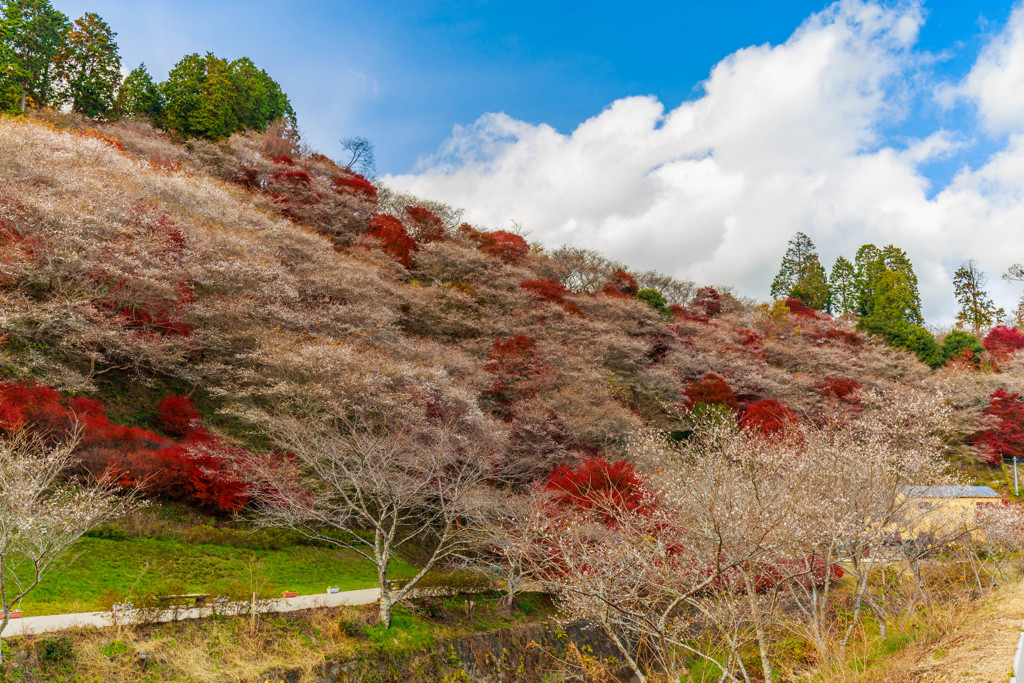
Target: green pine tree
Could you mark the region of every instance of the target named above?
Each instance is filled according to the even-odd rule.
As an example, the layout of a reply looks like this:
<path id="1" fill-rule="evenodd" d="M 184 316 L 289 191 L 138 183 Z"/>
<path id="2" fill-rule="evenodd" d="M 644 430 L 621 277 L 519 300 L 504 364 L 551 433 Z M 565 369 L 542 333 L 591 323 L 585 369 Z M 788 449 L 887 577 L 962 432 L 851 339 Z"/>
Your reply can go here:
<path id="1" fill-rule="evenodd" d="M 833 265 L 829 278 L 830 296 L 828 310 L 831 314 L 840 315 L 856 313 L 857 309 L 857 291 L 854 265 L 846 257 L 839 256 Z"/>
<path id="2" fill-rule="evenodd" d="M 230 63 L 229 70 L 234 83 L 236 94 L 233 106 L 233 111 L 241 129 L 254 130 L 264 130 L 268 124 L 275 120 L 282 119 L 294 125 L 295 115 L 287 97 L 276 82 L 263 70 L 259 69 L 247 58 L 241 58 Z"/>
<path id="3" fill-rule="evenodd" d="M 771 294 L 773 298 L 789 297 L 800 300 L 806 305 L 815 309 L 823 309 L 827 304 L 829 296 L 829 288 L 827 276 L 824 269 L 821 265 L 813 243 L 806 234 L 799 232 L 790 240 L 779 271 L 772 283 Z"/>
<path id="4" fill-rule="evenodd" d="M 917 278 L 909 259 L 904 251 L 892 245 L 880 249 L 871 243 L 860 247 L 855 257 L 854 283 L 856 291 L 857 313 L 862 317 L 871 317 L 881 312 L 887 318 L 895 316 L 917 325 L 923 324 Z M 902 308 L 902 314 L 896 310 L 897 301 Z"/>
<path id="5" fill-rule="evenodd" d="M 902 273 L 906 276 L 905 284 L 910 299 L 906 311 L 907 319 L 912 323 L 920 325 L 924 323 L 921 307 L 921 300 L 919 292 L 918 281 L 908 256 L 904 250 L 888 244 L 881 252 L 882 263 L 885 270 Z"/>
<path id="6" fill-rule="evenodd" d="M 144 63 L 130 72 L 119 88 L 115 106 L 115 114 L 120 117 L 149 119 L 154 125 L 159 126 L 163 124 L 164 109 L 164 101 L 163 94 L 148 72 Z"/>
<path id="7" fill-rule="evenodd" d="M 233 83 L 229 75 L 227 62 L 209 53 L 204 57 L 194 53 L 184 57 L 173 67 L 166 82 L 161 86 L 165 99 L 165 127 L 185 137 L 200 137 L 215 140 L 227 138 L 239 129 L 232 107 L 234 95 Z"/>
<path id="8" fill-rule="evenodd" d="M 290 104 L 278 84 L 246 58 L 229 63 L 209 53 L 204 57 L 194 54 L 186 56 L 172 69 L 166 82 L 160 86 L 165 99 L 165 127 L 187 137 L 201 137 L 214 140 L 224 139 L 236 132 L 249 129 L 262 130 L 273 120 L 283 118 L 294 126 L 295 116 Z"/>

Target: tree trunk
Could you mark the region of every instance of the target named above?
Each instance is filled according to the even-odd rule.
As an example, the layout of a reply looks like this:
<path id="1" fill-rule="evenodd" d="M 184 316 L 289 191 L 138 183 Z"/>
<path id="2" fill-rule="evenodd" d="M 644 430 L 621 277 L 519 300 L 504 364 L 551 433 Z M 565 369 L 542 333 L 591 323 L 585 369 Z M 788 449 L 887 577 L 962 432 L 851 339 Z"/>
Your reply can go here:
<path id="1" fill-rule="evenodd" d="M 23 114 L 26 110 L 26 92 L 23 90 L 20 101 L 20 109 Z"/>
<path id="2" fill-rule="evenodd" d="M 499 616 L 505 619 L 511 619 L 513 612 L 513 595 L 509 594 L 504 595 L 506 596 L 502 596 L 498 603 L 498 612 Z"/>
<path id="3" fill-rule="evenodd" d="M 390 629 L 391 615 L 393 605 L 392 596 L 389 590 L 382 589 L 381 591 L 379 603 L 379 623 L 383 625 L 385 629 Z"/>
<path id="4" fill-rule="evenodd" d="M 757 596 L 754 584 L 748 572 L 744 572 L 745 587 L 751 612 L 751 617 L 755 626 L 755 634 L 765 683 L 772 683 L 774 679 L 769 654 L 767 636 L 761 616 L 761 611 L 757 603 Z"/>

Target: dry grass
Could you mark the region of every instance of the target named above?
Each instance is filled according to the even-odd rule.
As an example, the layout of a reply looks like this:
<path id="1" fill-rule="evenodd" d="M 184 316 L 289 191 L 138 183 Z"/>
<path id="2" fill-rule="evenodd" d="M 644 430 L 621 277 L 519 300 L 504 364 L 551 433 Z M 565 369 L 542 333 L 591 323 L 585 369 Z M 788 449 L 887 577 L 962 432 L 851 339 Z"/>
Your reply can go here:
<path id="1" fill-rule="evenodd" d="M 901 651 L 883 660 L 860 675 L 835 679 L 851 683 L 1007 683 L 1011 674 L 1012 662 L 1024 617 L 1024 579 L 991 593 L 983 600 L 954 602 L 943 606 L 930 615 L 931 624 L 919 639 Z"/>

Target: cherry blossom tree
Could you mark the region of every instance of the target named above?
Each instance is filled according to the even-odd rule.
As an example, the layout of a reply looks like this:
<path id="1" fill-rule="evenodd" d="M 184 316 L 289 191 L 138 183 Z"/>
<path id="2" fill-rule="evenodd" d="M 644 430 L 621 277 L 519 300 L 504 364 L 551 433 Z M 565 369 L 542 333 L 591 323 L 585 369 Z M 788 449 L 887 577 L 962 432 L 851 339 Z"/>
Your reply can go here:
<path id="1" fill-rule="evenodd" d="M 136 506 L 134 494 L 118 494 L 112 481 L 67 481 L 62 475 L 71 467 L 76 439 L 72 437 L 55 443 L 40 436 L 32 436 L 25 430 L 17 430 L 0 440 L 0 607 L 2 611 L 1 634 L 19 604 L 65 556 L 68 550 L 84 533 L 100 524 L 122 515 Z"/>
<path id="2" fill-rule="evenodd" d="M 282 415 L 272 418 L 267 432 L 288 455 L 275 465 L 260 461 L 250 462 L 248 474 L 258 491 L 254 495 L 263 524 L 293 529 L 306 537 L 354 551 L 376 567 L 380 592 L 379 621 L 389 628 L 394 604 L 404 599 L 431 569 L 461 553 L 470 541 L 462 525 L 490 500 L 481 487 L 492 472 L 492 461 L 499 444 L 484 422 L 471 415 L 430 424 L 409 415 L 391 415 L 389 419 L 321 413 L 300 418 Z M 419 572 L 400 588 L 393 587 L 389 571 L 397 553 L 417 544 L 423 560 Z"/>

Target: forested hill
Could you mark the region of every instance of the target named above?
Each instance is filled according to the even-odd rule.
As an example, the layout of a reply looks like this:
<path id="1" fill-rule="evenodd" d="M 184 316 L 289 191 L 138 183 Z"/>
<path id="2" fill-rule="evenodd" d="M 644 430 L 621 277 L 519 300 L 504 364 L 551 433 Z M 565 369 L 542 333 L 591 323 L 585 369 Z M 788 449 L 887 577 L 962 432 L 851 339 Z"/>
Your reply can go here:
<path id="1" fill-rule="evenodd" d="M 210 490 L 244 447 L 255 454 L 267 449 L 257 427 L 266 412 L 351 408 L 389 420 L 432 420 L 438 415 L 479 415 L 502 440 L 501 471 L 516 484 L 536 479 L 561 463 L 596 456 L 619 459 L 636 430 L 647 425 L 678 438 L 688 432 L 693 406 L 718 404 L 745 429 L 776 431 L 792 420 L 813 421 L 833 406 L 856 411 L 865 392 L 930 391 L 941 385 L 957 410 L 960 431 L 949 438 L 952 453 L 973 463 L 978 420 L 991 392 L 1002 386 L 1015 392 L 1021 377 L 1011 350 L 979 372 L 967 361 L 935 372 L 912 356 L 857 332 L 852 321 L 811 310 L 792 298 L 755 306 L 722 292 L 652 273 L 639 273 L 592 252 L 573 248 L 547 252 L 515 233 L 458 223 L 457 212 L 441 205 L 395 194 L 301 146 L 281 127 L 234 135 L 224 142 L 176 141 L 137 120 L 99 126 L 77 116 L 50 114 L 43 118 L 0 118 L 0 255 L 2 418 L 8 425 L 65 419 L 72 411 L 96 416 L 81 445 L 84 465 L 98 472 L 114 464 L 150 481 L 155 492 L 213 508 L 243 506 L 244 493 Z M 203 471 L 161 477 L 168 454 L 191 441 L 212 442 Z"/>

